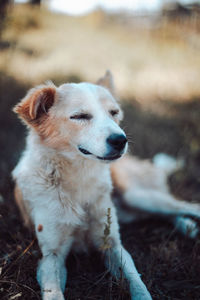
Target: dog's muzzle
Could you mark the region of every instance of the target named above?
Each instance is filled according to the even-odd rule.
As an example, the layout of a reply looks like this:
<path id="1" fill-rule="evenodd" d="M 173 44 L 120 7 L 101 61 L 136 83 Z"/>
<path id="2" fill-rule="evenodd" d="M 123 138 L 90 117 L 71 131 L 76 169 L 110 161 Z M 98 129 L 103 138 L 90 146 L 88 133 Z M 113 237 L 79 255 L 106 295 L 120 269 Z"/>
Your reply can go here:
<path id="1" fill-rule="evenodd" d="M 79 146 L 78 148 L 80 152 L 84 154 L 85 155 L 94 155 L 97 159 L 105 161 L 110 161 L 115 160 L 120 158 L 124 152 L 125 147 L 127 143 L 127 139 L 125 135 L 121 134 L 111 134 L 106 140 L 108 150 L 106 155 L 101 157 L 102 156 L 97 156 L 85 149 Z"/>

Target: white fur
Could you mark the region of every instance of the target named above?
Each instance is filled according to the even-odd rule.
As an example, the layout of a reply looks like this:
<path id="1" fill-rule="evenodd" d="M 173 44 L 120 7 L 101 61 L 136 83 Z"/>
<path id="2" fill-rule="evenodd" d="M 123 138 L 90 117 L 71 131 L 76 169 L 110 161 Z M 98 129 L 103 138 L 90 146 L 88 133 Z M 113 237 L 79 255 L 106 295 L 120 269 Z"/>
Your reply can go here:
<path id="1" fill-rule="evenodd" d="M 28 216 L 33 224 L 43 256 L 38 266 L 37 278 L 42 290 L 43 300 L 64 300 L 63 292 L 65 288 L 67 273 L 65 266 L 65 259 L 71 249 L 78 251 L 87 251 L 88 246 L 93 245 L 100 251 L 104 253 L 106 265 L 114 276 L 119 277 L 119 267 L 130 284 L 131 300 L 150 300 L 151 296 L 142 281 L 131 257 L 121 244 L 116 209 L 110 196 L 112 189 L 112 183 L 110 173 L 110 165 L 98 157 L 105 158 L 110 152 L 107 141 L 108 137 L 113 134 L 125 135 L 123 131 L 118 124 L 122 117 L 122 113 L 118 104 L 111 93 L 113 93 L 113 84 L 111 84 L 111 92 L 102 86 L 86 83 L 79 84 L 65 84 L 57 88 L 51 85 L 47 94 L 47 86 L 41 86 L 30 91 L 25 99 L 17 106 L 16 111 L 29 127 L 26 149 L 12 174 L 24 200 L 16 199 L 27 224 Z M 175 160 L 162 154 L 156 157 L 153 163 L 148 160 L 142 161 L 134 157 L 126 156 L 111 166 L 113 180 L 121 196 L 114 201 L 119 209 L 119 216 L 122 221 L 131 221 L 137 216 L 132 209 L 142 212 L 145 216 L 151 214 L 158 214 L 169 218 L 175 225 L 177 229 L 193 238 L 198 234 L 197 223 L 184 215 L 200 217 L 200 205 L 177 200 L 171 195 L 167 183 L 167 175 L 178 165 Z M 107 238 L 105 243 L 105 226 L 108 222 L 108 209 L 110 209 L 111 224 Z M 83 113 L 91 114 L 92 118 L 88 120 L 70 117 Z M 51 100 L 54 96 L 54 102 L 47 112 L 40 109 Z M 99 83 L 109 87 L 109 72 Z M 117 110 L 118 114 L 112 117 L 109 110 Z M 90 154 L 80 151 L 80 147 L 90 152 Z M 120 154 L 124 154 L 127 149 L 127 144 Z M 123 205 L 127 207 L 126 212 L 122 209 Z"/>
<path id="2" fill-rule="evenodd" d="M 13 172 L 14 179 L 23 196 L 23 202 L 26 211 L 32 221 L 43 256 L 38 266 L 37 278 L 41 288 L 43 300 L 59 300 L 64 299 L 63 294 L 65 288 L 67 273 L 65 266 L 65 259 L 71 248 L 78 250 L 85 250 L 90 244 L 94 246 L 105 255 L 105 262 L 114 276 L 118 276 L 120 266 L 130 285 L 131 298 L 135 300 L 150 300 L 151 296 L 139 276 L 131 257 L 121 244 L 119 229 L 115 208 L 110 197 L 112 187 L 109 164 L 104 163 L 96 157 L 99 156 L 104 157 L 108 151 L 106 143 L 107 137 L 112 134 L 124 134 L 122 130 L 117 124 L 122 115 L 119 106 L 108 90 L 102 87 L 86 83 L 80 84 L 66 84 L 56 89 L 56 101 L 48 113 L 53 119 L 55 124 L 60 123 L 58 134 L 61 141 L 68 139 L 69 143 L 66 150 L 60 149 L 58 142 L 56 148 L 49 146 L 51 142 L 48 136 L 41 138 L 38 133 L 38 128 L 28 124 L 30 129 L 27 139 L 27 145 L 21 159 Z M 92 113 L 92 120 L 86 121 L 70 119 L 70 116 L 82 112 Z M 111 219 L 110 232 L 106 244 L 103 238 L 109 208 L 111 212 Z M 109 115 L 109 109 L 119 109 L 119 115 L 114 118 Z M 87 156 L 78 150 L 79 145 L 93 154 Z M 38 101 L 42 101 L 43 93 L 39 92 Z M 33 90 L 34 95 L 38 95 L 37 90 Z M 36 102 L 37 110 L 41 104 Z M 69 127 L 75 129 L 69 133 Z M 31 91 L 27 97 L 31 97 Z M 77 125 L 80 130 L 76 131 Z M 65 121 L 60 124 L 61 119 Z M 128 149 L 126 145 L 124 152 Z"/>

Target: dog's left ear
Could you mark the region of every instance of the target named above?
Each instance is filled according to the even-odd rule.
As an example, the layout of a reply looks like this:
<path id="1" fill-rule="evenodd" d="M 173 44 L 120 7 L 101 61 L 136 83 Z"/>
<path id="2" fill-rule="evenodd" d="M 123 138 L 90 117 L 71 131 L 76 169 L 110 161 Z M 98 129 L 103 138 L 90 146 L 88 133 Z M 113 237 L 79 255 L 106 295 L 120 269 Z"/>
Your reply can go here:
<path id="1" fill-rule="evenodd" d="M 107 70 L 103 78 L 102 76 L 97 82 L 97 85 L 100 85 L 108 89 L 115 98 L 116 96 L 114 84 L 112 73 L 108 70 Z"/>
<path id="2" fill-rule="evenodd" d="M 14 107 L 13 111 L 18 114 L 19 117 L 28 125 L 33 125 L 33 127 L 35 123 L 40 123 L 45 116 L 47 116 L 49 110 L 53 105 L 55 100 L 56 92 L 56 88 L 53 84 L 51 85 L 46 85 L 40 86 L 30 90 L 22 101 Z"/>

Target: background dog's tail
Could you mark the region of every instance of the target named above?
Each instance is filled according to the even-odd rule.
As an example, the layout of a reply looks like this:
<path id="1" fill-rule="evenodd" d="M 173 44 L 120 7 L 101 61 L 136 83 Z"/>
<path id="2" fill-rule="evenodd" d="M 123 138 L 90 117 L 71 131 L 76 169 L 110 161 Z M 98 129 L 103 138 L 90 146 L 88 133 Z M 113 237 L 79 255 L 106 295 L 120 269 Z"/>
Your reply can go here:
<path id="1" fill-rule="evenodd" d="M 177 159 L 167 154 L 163 153 L 159 153 L 155 155 L 152 160 L 154 165 L 159 168 L 165 170 L 167 174 L 169 174 L 178 169 L 183 167 L 184 165 L 184 160 L 180 158 Z"/>

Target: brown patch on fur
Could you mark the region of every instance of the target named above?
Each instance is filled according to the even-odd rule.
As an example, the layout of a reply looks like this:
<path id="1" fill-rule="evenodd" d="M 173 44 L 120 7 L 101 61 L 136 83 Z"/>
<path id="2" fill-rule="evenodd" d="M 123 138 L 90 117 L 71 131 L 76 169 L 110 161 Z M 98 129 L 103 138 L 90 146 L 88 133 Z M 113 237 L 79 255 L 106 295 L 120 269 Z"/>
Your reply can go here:
<path id="1" fill-rule="evenodd" d="M 44 119 L 48 117 L 47 113 L 50 108 L 53 104 L 55 99 L 56 88 L 54 87 L 47 87 L 43 87 L 34 89 L 30 90 L 30 91 L 24 99 L 17 105 L 13 109 L 25 123 L 34 127 L 41 123 Z"/>
<path id="2" fill-rule="evenodd" d="M 32 224 L 31 225 L 31 221 L 28 215 L 27 209 L 24 204 L 22 192 L 21 191 L 17 184 L 15 186 L 14 193 L 14 197 L 17 205 L 20 211 L 22 217 L 24 221 L 24 225 L 29 228 L 30 228 Z"/>
<path id="3" fill-rule="evenodd" d="M 75 136 L 76 132 L 80 132 L 80 128 L 77 124 L 73 124 L 66 118 L 58 118 L 48 111 L 53 105 L 56 100 L 56 88 L 53 86 L 40 86 L 40 87 L 30 90 L 26 97 L 17 105 L 14 108 L 14 112 L 16 112 L 19 116 L 28 126 L 33 128 L 38 134 L 41 140 L 45 145 L 58 150 L 66 150 L 69 146 L 69 140 L 70 136 Z M 61 133 L 63 129 L 64 134 Z"/>
<path id="4" fill-rule="evenodd" d="M 44 231 L 43 230 L 43 225 L 41 224 L 39 224 L 37 228 L 38 232 Z"/>
<path id="5" fill-rule="evenodd" d="M 129 175 L 130 175 L 126 167 L 126 163 L 127 157 L 125 157 L 120 160 L 112 164 L 111 165 L 111 175 L 113 184 L 116 189 L 121 191 L 124 192 L 129 188 L 131 187 L 131 183 L 132 183 Z"/>
<path id="6" fill-rule="evenodd" d="M 46 145 L 52 148 L 59 150 L 67 150 L 65 149 L 69 147 L 69 142 L 68 142 L 71 138 L 71 136 L 74 136 L 81 131 L 78 124 L 73 124 L 66 118 L 57 118 L 53 116 L 49 116 L 49 117 L 45 119 L 42 123 L 36 126 L 35 128 L 38 133 L 40 137 L 42 142 Z M 60 131 L 64 130 L 64 134 Z"/>

